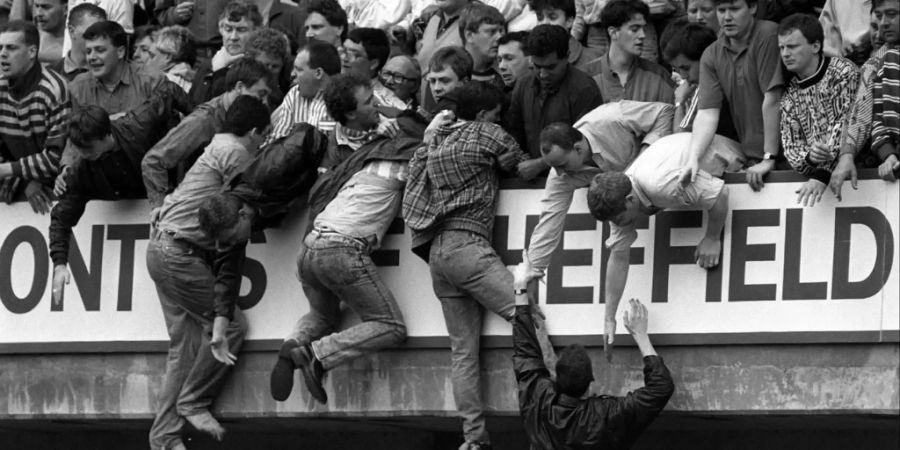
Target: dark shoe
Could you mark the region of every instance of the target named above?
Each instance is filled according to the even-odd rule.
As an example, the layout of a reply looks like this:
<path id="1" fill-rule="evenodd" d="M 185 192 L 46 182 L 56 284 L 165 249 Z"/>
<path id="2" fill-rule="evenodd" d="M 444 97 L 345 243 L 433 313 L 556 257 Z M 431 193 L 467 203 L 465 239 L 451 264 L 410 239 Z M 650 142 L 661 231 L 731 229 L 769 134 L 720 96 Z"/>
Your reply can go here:
<path id="1" fill-rule="evenodd" d="M 288 339 L 282 344 L 277 361 L 270 375 L 270 391 L 273 398 L 277 401 L 285 401 L 291 393 L 294 381 L 293 373 L 296 368 L 293 356 L 297 353 L 300 346 L 298 342 L 292 339 Z"/>
<path id="2" fill-rule="evenodd" d="M 198 414 L 187 416 L 185 416 L 185 419 L 198 430 L 206 433 L 210 435 L 217 441 L 222 441 L 226 431 L 212 415 L 208 411 L 204 411 Z"/>
<path id="3" fill-rule="evenodd" d="M 320 362 L 316 359 L 310 345 L 308 344 L 300 347 L 298 352 L 293 353 L 297 356 L 296 362 L 302 378 L 305 383 L 307 389 L 315 400 L 323 404 L 327 404 L 327 395 L 322 385 L 322 380 L 324 372 Z"/>

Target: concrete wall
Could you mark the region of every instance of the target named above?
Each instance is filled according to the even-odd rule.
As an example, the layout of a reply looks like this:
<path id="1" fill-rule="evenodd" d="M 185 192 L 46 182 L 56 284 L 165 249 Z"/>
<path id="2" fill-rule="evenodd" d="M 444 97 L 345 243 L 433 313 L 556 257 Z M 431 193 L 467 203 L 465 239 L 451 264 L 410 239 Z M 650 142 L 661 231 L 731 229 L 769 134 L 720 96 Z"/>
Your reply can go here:
<path id="1" fill-rule="evenodd" d="M 845 345 L 815 345 L 666 347 L 658 349 L 673 373 L 677 390 L 666 410 L 673 413 L 704 414 L 892 414 L 900 413 L 900 344 L 849 344 Z M 275 354 L 270 352 L 242 352 L 234 374 L 216 404 L 215 414 L 225 418 L 286 417 L 452 417 L 455 409 L 450 390 L 448 349 L 402 349 L 363 358 L 327 374 L 326 383 L 330 403 L 326 406 L 316 404 L 298 383 L 287 402 L 277 403 L 269 395 L 268 381 Z M 160 353 L 116 354 L 0 355 L 0 420 L 53 418 L 70 419 L 150 419 L 154 413 L 156 393 L 161 388 L 165 355 Z M 506 416 L 518 414 L 509 348 L 483 350 L 484 396 L 487 409 L 493 415 Z M 595 377 L 594 392 L 621 395 L 642 385 L 641 360 L 635 347 L 617 347 L 613 365 L 606 364 L 599 349 L 592 349 Z"/>

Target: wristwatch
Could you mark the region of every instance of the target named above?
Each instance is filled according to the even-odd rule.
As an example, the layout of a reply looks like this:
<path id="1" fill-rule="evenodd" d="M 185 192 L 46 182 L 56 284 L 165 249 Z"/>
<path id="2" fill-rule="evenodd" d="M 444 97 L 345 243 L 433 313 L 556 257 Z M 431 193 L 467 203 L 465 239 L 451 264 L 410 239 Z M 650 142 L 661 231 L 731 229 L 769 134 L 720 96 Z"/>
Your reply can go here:
<path id="1" fill-rule="evenodd" d="M 772 154 L 768 152 L 764 152 L 762 160 L 773 160 L 775 159 L 775 155 Z"/>
<path id="2" fill-rule="evenodd" d="M 519 289 L 514 289 L 514 294 L 517 295 L 522 295 L 527 293 L 527 288 L 521 288 Z"/>

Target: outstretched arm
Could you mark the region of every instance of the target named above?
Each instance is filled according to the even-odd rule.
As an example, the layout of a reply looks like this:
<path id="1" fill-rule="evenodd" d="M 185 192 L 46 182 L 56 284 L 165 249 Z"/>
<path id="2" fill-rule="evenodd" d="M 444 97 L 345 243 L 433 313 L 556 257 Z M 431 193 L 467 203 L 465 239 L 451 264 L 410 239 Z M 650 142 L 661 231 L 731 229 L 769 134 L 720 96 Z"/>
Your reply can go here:
<path id="1" fill-rule="evenodd" d="M 704 268 L 709 269 L 718 266 L 721 253 L 721 234 L 728 211 L 728 187 L 723 187 L 713 206 L 709 211 L 709 221 L 706 233 L 703 239 L 699 244 L 695 253 L 695 257 L 697 264 Z"/>
<path id="2" fill-rule="evenodd" d="M 627 279 L 629 269 L 630 247 L 614 249 L 611 253 L 607 264 L 605 294 L 605 307 L 604 350 L 607 360 L 611 360 L 613 346 L 616 327 L 616 315 L 618 307 Z"/>

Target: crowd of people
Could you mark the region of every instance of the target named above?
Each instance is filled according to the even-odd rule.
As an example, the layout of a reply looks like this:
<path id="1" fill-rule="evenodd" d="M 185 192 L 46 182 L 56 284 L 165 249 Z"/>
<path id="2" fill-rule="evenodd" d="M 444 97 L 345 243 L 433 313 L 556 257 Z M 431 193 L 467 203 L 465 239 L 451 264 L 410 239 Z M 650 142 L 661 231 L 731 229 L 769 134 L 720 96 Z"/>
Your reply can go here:
<path id="1" fill-rule="evenodd" d="M 90 200 L 149 199 L 151 236 L 146 256 L 171 341 L 150 442 L 152 449 L 183 449 L 182 433 L 186 422 L 220 440 L 226 432 L 209 411 L 239 351 L 248 326 L 237 304 L 246 243 L 253 232 L 275 226 L 298 203 L 309 210 L 308 229 L 299 237 L 298 277 L 310 307 L 282 344 L 271 375 L 271 396 L 282 402 L 291 394 L 296 372 L 315 401 L 328 403 L 323 379 L 334 367 L 406 340 L 405 318 L 370 257 L 398 215 L 412 234 L 412 251 L 428 264 L 450 338 L 452 392 L 463 423 L 464 449 L 491 449 L 481 398 L 479 340 L 485 308 L 514 324 L 514 365 L 525 426 L 535 448 L 627 448 L 664 407 L 674 390 L 672 377 L 646 337 L 647 308 L 631 299 L 624 321 L 644 356 L 646 386 L 625 397 L 588 397 L 592 362 L 582 346 L 570 346 L 555 356 L 532 298 L 558 244 L 575 191 L 585 187 L 591 215 L 611 225 L 605 289 L 604 347 L 612 348 L 637 222 L 664 209 L 690 207 L 709 210 L 708 225 L 694 255 L 699 266 L 712 269 L 720 263 L 722 230 L 730 207 L 723 173 L 742 172 L 751 190 L 760 191 L 772 170 L 794 170 L 805 178 L 796 202 L 813 207 L 830 189 L 839 200 L 846 179 L 856 187 L 858 168 L 874 168 L 887 183 L 900 177 L 900 0 L 398 0 L 392 3 L 366 0 L 4 0 L 0 8 L 0 200 L 28 202 L 36 213 L 50 214 L 53 302 L 64 299 L 71 234 Z M 516 269 L 510 272 L 490 244 L 500 181 L 502 177 L 546 178 L 539 221 Z M 341 331 L 341 302 L 352 308 L 362 322 Z"/>

